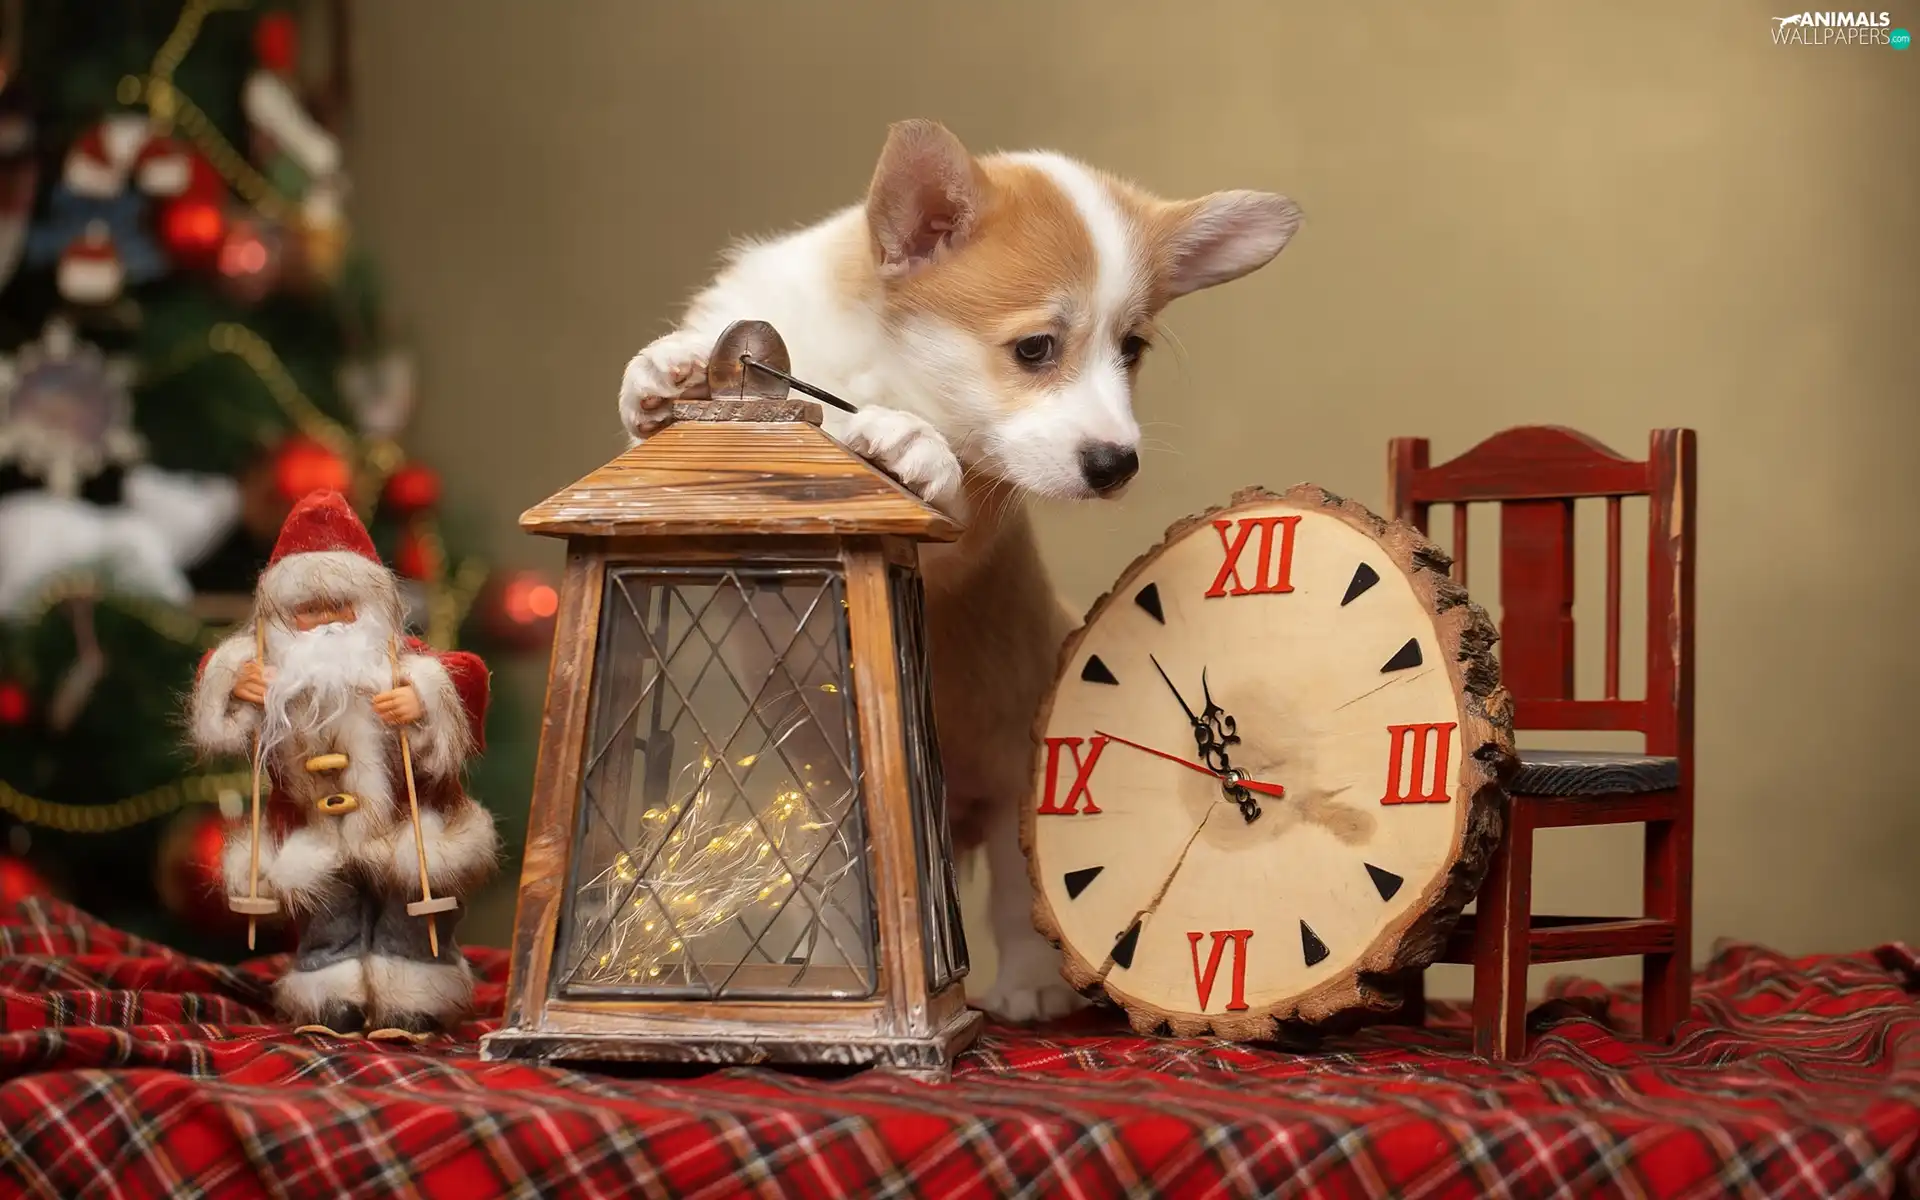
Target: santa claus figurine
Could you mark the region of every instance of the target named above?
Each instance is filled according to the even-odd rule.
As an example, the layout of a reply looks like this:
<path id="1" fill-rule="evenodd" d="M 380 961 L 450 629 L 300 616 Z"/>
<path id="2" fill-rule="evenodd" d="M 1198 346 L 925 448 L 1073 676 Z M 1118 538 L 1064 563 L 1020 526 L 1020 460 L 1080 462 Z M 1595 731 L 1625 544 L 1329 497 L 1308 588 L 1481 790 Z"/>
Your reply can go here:
<path id="1" fill-rule="evenodd" d="M 274 994 L 284 1016 L 300 1026 L 334 1033 L 416 1037 L 444 1029 L 460 1018 L 472 996 L 471 972 L 451 933 L 459 912 L 445 898 L 468 894 L 494 867 L 498 843 L 490 813 L 463 791 L 466 760 L 480 749 L 489 682 L 485 663 L 470 653 L 438 653 L 405 635 L 397 580 L 381 562 L 364 527 L 338 492 L 312 492 L 292 509 L 257 587 L 252 619 L 204 657 L 190 703 L 191 737 L 206 754 L 257 756 L 267 794 L 256 847 L 251 816 L 230 829 L 224 855 L 225 885 L 236 912 L 285 914 L 300 922 L 298 950 Z M 415 839 L 415 807 L 424 863 Z"/>

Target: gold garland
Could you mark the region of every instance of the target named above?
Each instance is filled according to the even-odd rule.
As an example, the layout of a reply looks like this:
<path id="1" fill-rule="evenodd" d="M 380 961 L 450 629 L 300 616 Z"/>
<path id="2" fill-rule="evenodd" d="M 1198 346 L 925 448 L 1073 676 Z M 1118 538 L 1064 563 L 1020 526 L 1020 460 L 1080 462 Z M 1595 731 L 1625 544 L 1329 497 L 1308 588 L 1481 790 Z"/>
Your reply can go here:
<path id="1" fill-rule="evenodd" d="M 358 461 L 359 469 L 354 471 L 353 504 L 357 512 L 370 513 L 385 482 L 407 460 L 404 450 L 392 439 L 359 440 L 348 428 L 324 413 L 300 388 L 268 341 L 247 326 L 224 321 L 210 328 L 205 344 L 178 350 L 142 375 L 141 384 L 150 385 L 187 370 L 211 358 L 224 355 L 236 358 L 250 369 L 288 420 L 300 431 L 351 463 Z"/>
<path id="2" fill-rule="evenodd" d="M 149 385 L 187 370 L 211 358 L 225 355 L 238 359 L 251 370 L 286 417 L 305 435 L 312 438 L 347 460 L 355 459 L 355 439 L 345 426 L 324 414 L 303 392 L 271 345 L 250 327 L 234 322 L 219 322 L 209 329 L 204 346 L 192 346 L 176 351 L 142 375 L 141 384 Z"/>
<path id="3" fill-rule="evenodd" d="M 197 39 L 201 27 L 206 17 L 221 9 L 236 10 L 248 7 L 251 0 L 187 0 L 174 29 L 154 57 L 150 73 L 151 79 L 170 84 L 175 72 Z M 164 133 L 170 128 L 171 112 L 152 105 L 157 131 Z"/>
<path id="4" fill-rule="evenodd" d="M 147 76 L 124 76 L 119 82 L 115 97 L 126 106 L 145 102 L 154 131 L 169 134 L 176 125 L 235 191 L 261 214 L 275 220 L 284 220 L 293 212 L 294 204 L 229 143 L 202 110 L 171 81 L 175 70 L 195 43 L 204 19 L 215 11 L 248 9 L 252 0 L 187 0 L 173 31 L 157 53 Z"/>
<path id="5" fill-rule="evenodd" d="M 231 772 L 193 775 L 105 805 L 71 804 L 45 800 L 24 794 L 0 779 L 0 810 L 22 822 L 70 833 L 102 834 L 121 830 L 176 812 L 191 803 L 217 804 L 221 792 L 239 792 L 250 784 L 250 772 Z"/>
<path id="6" fill-rule="evenodd" d="M 0 811 L 24 823 L 65 832 L 95 834 L 114 832 L 164 816 L 195 802 L 214 803 L 222 790 L 238 791 L 250 778 L 245 772 L 193 775 L 111 803 L 96 805 L 63 803 L 30 796 L 0 779 Z M 15 619 L 22 624 L 32 624 L 62 603 L 84 598 L 132 616 L 164 638 L 182 645 L 208 647 L 215 641 L 210 631 L 192 615 L 145 597 L 104 592 L 93 572 L 77 571 L 55 577 Z"/>
<path id="7" fill-rule="evenodd" d="M 181 645 L 209 648 L 217 642 L 217 636 L 192 614 L 143 596 L 110 592 L 100 586 L 99 578 L 93 572 L 82 570 L 57 576 L 36 595 L 31 605 L 21 611 L 15 619 L 21 625 L 35 623 L 57 606 L 70 600 L 90 600 L 130 616 L 166 639 Z"/>

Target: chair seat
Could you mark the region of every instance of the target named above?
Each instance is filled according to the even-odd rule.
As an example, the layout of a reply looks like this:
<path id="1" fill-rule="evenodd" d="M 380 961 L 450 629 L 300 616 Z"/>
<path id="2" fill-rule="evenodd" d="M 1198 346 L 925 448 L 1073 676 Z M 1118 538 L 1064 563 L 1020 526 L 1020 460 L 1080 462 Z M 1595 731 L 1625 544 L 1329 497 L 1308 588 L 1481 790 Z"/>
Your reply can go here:
<path id="1" fill-rule="evenodd" d="M 1519 755 L 1522 767 L 1507 784 L 1507 792 L 1518 795 L 1576 797 L 1644 794 L 1674 790 L 1681 784 L 1678 758 L 1627 753 L 1584 751 L 1522 750 Z"/>

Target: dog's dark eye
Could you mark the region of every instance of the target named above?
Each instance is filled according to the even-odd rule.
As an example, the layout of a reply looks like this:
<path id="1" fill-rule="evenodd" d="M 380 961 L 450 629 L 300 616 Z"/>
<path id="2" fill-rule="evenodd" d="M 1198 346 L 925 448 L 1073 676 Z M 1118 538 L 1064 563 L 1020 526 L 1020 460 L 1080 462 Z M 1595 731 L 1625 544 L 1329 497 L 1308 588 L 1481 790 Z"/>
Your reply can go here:
<path id="1" fill-rule="evenodd" d="M 1052 335 L 1040 334 L 1021 338 L 1013 346 L 1015 356 L 1021 364 L 1031 367 L 1043 366 L 1054 360 L 1056 352 L 1056 340 Z"/>
<path id="2" fill-rule="evenodd" d="M 1146 339 L 1138 335 L 1129 335 L 1121 341 L 1121 357 L 1124 364 L 1129 367 L 1137 363 L 1149 348 L 1150 344 Z"/>

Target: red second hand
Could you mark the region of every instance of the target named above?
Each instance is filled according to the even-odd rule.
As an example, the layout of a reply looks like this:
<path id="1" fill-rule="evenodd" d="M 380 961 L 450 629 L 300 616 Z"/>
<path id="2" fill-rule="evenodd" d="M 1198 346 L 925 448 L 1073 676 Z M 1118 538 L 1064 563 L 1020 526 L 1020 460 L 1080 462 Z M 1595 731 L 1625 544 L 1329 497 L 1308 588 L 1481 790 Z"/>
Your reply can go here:
<path id="1" fill-rule="evenodd" d="M 1096 736 L 1120 743 L 1178 764 L 1224 782 L 1224 778 L 1204 765 L 1100 730 L 1094 730 Z M 1236 780 L 1237 785 L 1249 791 L 1275 797 L 1285 797 L 1284 786 L 1244 779 Z"/>

